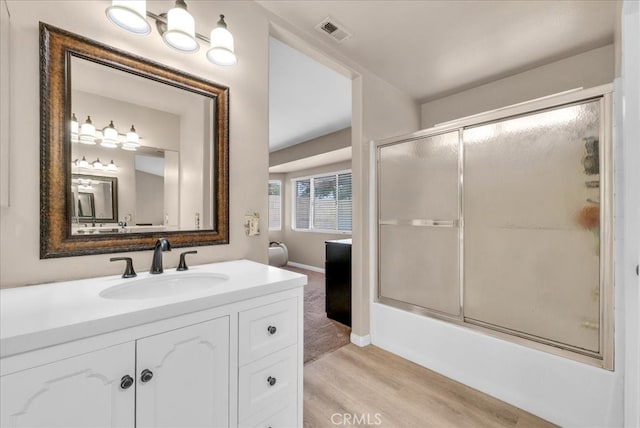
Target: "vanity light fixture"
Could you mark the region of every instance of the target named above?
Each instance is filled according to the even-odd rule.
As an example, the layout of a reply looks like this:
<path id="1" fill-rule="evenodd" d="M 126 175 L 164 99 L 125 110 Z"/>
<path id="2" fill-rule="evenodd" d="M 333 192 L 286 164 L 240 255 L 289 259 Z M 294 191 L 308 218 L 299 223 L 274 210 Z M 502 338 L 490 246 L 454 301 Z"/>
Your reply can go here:
<path id="1" fill-rule="evenodd" d="M 99 159 L 98 157 L 94 162 L 91 163 L 93 169 L 99 170 L 103 170 L 104 168 L 104 166 Z"/>
<path id="2" fill-rule="evenodd" d="M 109 20 L 120 27 L 136 34 L 145 35 L 150 33 L 151 27 L 146 19 L 146 0 L 113 0 L 112 5 L 106 9 L 105 13 Z"/>
<path id="3" fill-rule="evenodd" d="M 113 121 L 110 121 L 110 124 L 102 130 L 103 137 L 101 142 L 101 146 L 108 148 L 116 148 L 118 144 L 118 131 L 114 126 Z"/>
<path id="4" fill-rule="evenodd" d="M 216 27 L 211 31 L 210 38 L 210 48 L 207 52 L 207 58 L 212 63 L 224 66 L 234 65 L 237 61 L 234 51 L 234 41 L 233 36 L 227 28 L 226 22 L 224 20 L 224 15 L 221 14 Z"/>
<path id="5" fill-rule="evenodd" d="M 130 130 L 126 135 L 126 139 L 124 143 L 122 143 L 122 150 L 136 151 L 139 146 L 139 137 L 133 124 Z"/>
<path id="6" fill-rule="evenodd" d="M 106 167 L 106 169 L 107 171 L 116 172 L 118 171 L 118 167 L 117 166 L 112 159 L 109 164 Z"/>
<path id="7" fill-rule="evenodd" d="M 89 144 L 91 145 L 95 144 L 95 127 L 92 123 L 89 115 L 86 120 L 80 127 L 79 142 L 85 144 Z"/>
<path id="8" fill-rule="evenodd" d="M 234 50 L 234 42 L 233 37 L 224 20 L 224 15 L 220 15 L 220 19 L 208 38 L 195 31 L 195 19 L 187 10 L 185 0 L 175 0 L 175 6 L 167 12 L 157 15 L 146 10 L 146 2 L 139 0 L 112 0 L 112 5 L 106 9 L 106 14 L 110 21 L 122 28 L 137 34 L 146 34 L 150 33 L 150 27 L 144 15 L 156 21 L 156 28 L 166 44 L 178 50 L 191 53 L 199 50 L 199 44 L 196 38 L 210 45 L 206 55 L 210 62 L 217 65 L 226 66 L 237 64 L 237 60 Z"/>
<path id="9" fill-rule="evenodd" d="M 169 10 L 166 15 L 167 22 L 166 26 L 166 30 L 162 35 L 164 42 L 168 45 L 178 50 L 185 52 L 195 52 L 199 50 L 199 45 L 195 37 L 195 21 L 193 17 L 187 10 L 186 3 L 182 0 L 175 0 L 175 7 Z"/>
<path id="10" fill-rule="evenodd" d="M 76 117 L 75 113 L 72 113 L 71 126 L 71 139 L 72 143 L 78 143 L 79 139 L 79 124 Z"/>
<path id="11" fill-rule="evenodd" d="M 74 161 L 74 166 L 78 167 L 79 168 L 89 168 L 90 166 L 89 162 L 87 161 L 85 156 L 83 156 L 81 160 L 77 159 Z"/>

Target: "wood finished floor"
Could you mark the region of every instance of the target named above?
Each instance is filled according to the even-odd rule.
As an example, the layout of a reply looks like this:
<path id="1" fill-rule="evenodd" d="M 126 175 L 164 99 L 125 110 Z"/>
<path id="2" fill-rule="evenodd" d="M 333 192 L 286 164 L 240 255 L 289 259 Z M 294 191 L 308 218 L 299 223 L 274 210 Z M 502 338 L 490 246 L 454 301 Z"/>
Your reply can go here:
<path id="1" fill-rule="evenodd" d="M 304 366 L 304 426 L 310 428 L 354 426 L 372 426 L 405 428 L 414 427 L 511 427 L 521 428 L 550 427 L 554 425 L 508 404 L 438 374 L 374 346 L 369 346 L 362 348 L 349 344 Z M 345 415 L 356 415 L 361 419 L 353 423 L 353 416 L 347 424 Z"/>

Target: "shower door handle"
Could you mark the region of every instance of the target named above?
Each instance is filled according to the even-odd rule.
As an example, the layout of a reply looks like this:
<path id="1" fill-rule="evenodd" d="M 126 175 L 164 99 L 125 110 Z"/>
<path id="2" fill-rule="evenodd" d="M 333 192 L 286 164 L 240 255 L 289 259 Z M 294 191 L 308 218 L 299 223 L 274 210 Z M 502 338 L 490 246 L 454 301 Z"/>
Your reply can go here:
<path id="1" fill-rule="evenodd" d="M 459 223 L 457 219 L 455 220 L 429 219 L 386 219 L 379 221 L 379 225 L 411 226 L 422 227 L 457 227 Z"/>

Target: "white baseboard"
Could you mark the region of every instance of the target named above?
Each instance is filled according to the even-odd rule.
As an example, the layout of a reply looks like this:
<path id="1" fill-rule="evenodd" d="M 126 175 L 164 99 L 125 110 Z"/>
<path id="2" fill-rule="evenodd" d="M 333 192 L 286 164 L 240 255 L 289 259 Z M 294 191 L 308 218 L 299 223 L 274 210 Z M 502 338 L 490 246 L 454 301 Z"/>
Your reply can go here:
<path id="1" fill-rule="evenodd" d="M 289 261 L 286 266 L 289 266 L 299 268 L 321 273 L 325 274 L 325 269 L 299 263 Z"/>
<path id="2" fill-rule="evenodd" d="M 370 345 L 371 343 L 371 339 L 370 335 L 360 336 L 353 333 L 350 334 L 350 342 L 360 347 L 364 347 Z"/>

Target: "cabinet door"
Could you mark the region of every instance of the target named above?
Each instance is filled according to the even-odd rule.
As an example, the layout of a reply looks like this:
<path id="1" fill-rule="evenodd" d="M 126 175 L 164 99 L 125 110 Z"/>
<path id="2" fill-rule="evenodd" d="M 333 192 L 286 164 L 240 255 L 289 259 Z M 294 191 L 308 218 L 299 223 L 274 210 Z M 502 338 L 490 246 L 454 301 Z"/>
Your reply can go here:
<path id="1" fill-rule="evenodd" d="M 137 341 L 137 386 L 136 427 L 228 427 L 229 407 L 229 317 L 224 317 L 152 336 Z"/>
<path id="2" fill-rule="evenodd" d="M 135 344 L 131 342 L 59 361 L 5 376 L 0 379 L 0 424 L 3 428 L 18 427 L 84 427 L 134 427 L 135 387 L 132 385 L 125 389 L 121 387 L 122 378 L 127 375 L 135 377 Z"/>

